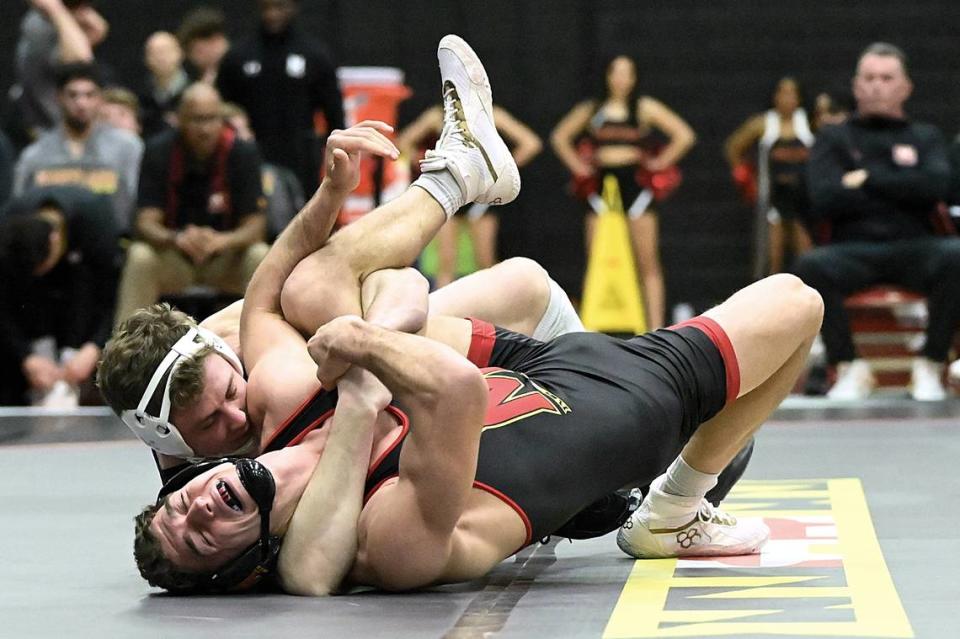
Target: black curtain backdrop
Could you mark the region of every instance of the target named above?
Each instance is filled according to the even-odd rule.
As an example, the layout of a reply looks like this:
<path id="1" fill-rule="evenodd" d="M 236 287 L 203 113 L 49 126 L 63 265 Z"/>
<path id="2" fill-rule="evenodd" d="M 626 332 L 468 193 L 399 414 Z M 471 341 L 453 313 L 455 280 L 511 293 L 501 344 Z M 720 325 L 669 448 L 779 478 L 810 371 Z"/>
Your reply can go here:
<path id="1" fill-rule="evenodd" d="M 493 81 L 495 100 L 526 122 L 546 140 L 553 126 L 572 105 L 598 89 L 602 60 L 622 52 L 639 59 L 641 91 L 660 99 L 687 119 L 698 134 L 698 144 L 682 164 L 686 180 L 678 193 L 661 207 L 662 251 L 670 304 L 687 300 L 700 311 L 750 281 L 752 212 L 738 201 L 722 157 L 723 139 L 746 117 L 766 108 L 770 90 L 777 78 L 788 73 L 799 78 L 809 97 L 819 88 L 848 84 L 859 51 L 873 40 L 890 40 L 906 50 L 916 88 L 908 109 L 915 118 L 935 122 L 952 138 L 958 126 L 958 79 L 960 4 L 952 0 L 925 0 L 909 3 L 898 0 L 751 0 L 650 2 L 635 0 L 466 0 L 389 2 L 384 0 L 302 0 L 301 24 L 327 42 L 340 65 L 388 65 L 402 68 L 415 94 L 401 109 L 402 124 L 439 99 L 435 45 L 449 31 L 465 36 L 483 58 Z M 501 256 L 524 255 L 541 261 L 565 288 L 578 297 L 583 272 L 582 207 L 564 194 L 567 173 L 549 148 L 526 169 L 520 201 L 502 219 Z M 181 0 L 97 0 L 96 4 L 111 24 L 110 37 L 96 52 L 125 84 L 136 85 L 142 74 L 142 42 L 154 30 L 174 30 L 184 12 L 198 3 Z M 2 0 L 0 11 L 0 89 L 12 83 L 12 63 L 19 22 L 26 7 L 24 0 Z M 254 0 L 212 0 L 206 3 L 227 11 L 230 36 L 240 37 L 256 28 L 256 6 Z"/>

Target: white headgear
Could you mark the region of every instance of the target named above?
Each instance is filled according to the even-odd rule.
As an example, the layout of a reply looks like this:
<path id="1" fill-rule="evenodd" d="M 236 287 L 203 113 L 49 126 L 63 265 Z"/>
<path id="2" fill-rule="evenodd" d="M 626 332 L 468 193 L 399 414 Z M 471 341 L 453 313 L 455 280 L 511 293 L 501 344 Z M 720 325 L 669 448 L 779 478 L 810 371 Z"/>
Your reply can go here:
<path id="1" fill-rule="evenodd" d="M 185 335 L 176 342 L 158 366 L 146 388 L 136 409 L 125 410 L 121 414 L 121 418 L 137 437 L 153 449 L 161 454 L 190 459 L 196 459 L 197 455 L 185 441 L 176 426 L 168 420 L 171 406 L 170 393 L 171 382 L 179 366 L 187 359 L 206 347 L 211 347 L 231 363 L 238 372 L 243 374 L 242 365 L 237 355 L 219 336 L 204 328 L 197 326 L 192 326 Z M 165 387 L 159 416 L 149 415 L 146 410 L 162 378 L 170 370 Z"/>

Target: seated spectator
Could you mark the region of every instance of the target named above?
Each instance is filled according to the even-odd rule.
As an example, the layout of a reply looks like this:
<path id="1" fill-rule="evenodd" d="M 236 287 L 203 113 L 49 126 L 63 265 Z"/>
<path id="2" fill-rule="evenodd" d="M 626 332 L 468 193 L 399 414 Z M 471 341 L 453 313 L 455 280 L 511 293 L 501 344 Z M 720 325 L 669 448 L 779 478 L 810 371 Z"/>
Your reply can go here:
<path id="1" fill-rule="evenodd" d="M 148 138 L 177 125 L 175 114 L 181 96 L 190 81 L 183 67 L 183 51 L 177 39 L 168 32 L 161 31 L 150 35 L 145 44 L 144 59 L 148 74 L 139 95 L 142 112 L 143 136 Z"/>
<path id="2" fill-rule="evenodd" d="M 57 94 L 57 67 L 62 64 L 85 62 L 90 64 L 94 59 L 93 49 L 105 39 L 110 26 L 92 6 L 91 0 L 29 0 L 33 8 L 25 15 L 20 28 L 21 34 L 16 50 L 16 64 L 17 84 L 14 92 L 19 108 L 21 124 L 33 139 L 60 121 Z"/>
<path id="3" fill-rule="evenodd" d="M 187 13 L 181 22 L 177 32 L 177 36 L 186 58 L 185 68 L 191 79 L 213 85 L 216 81 L 221 61 L 229 48 L 229 42 L 226 36 L 225 15 L 221 10 L 207 6 L 200 6 Z"/>
<path id="4" fill-rule="evenodd" d="M 161 295 L 177 293 L 196 283 L 210 285 L 239 296 L 268 248 L 263 239 L 266 224 L 260 177 L 261 163 L 255 144 L 238 139 L 233 129 L 224 123 L 222 102 L 215 89 L 203 83 L 195 83 L 184 92 L 178 114 L 179 128 L 152 138 L 146 150 L 141 174 L 135 231 L 138 239 L 130 246 L 120 285 L 117 318 L 120 322 L 135 310 L 156 303 Z"/>
<path id="5" fill-rule="evenodd" d="M 267 162 L 262 162 L 262 189 L 267 202 L 267 239 L 272 242 L 306 203 L 304 190 L 296 176 L 290 169 Z M 227 122 L 236 132 L 238 139 L 251 141 L 256 138 L 250 126 L 248 116 L 242 108 L 232 103 L 225 103 L 224 108 L 224 116 Z"/>
<path id="6" fill-rule="evenodd" d="M 135 135 L 98 122 L 97 118 L 102 101 L 101 83 L 96 67 L 87 63 L 64 65 L 60 70 L 58 98 L 62 115 L 62 122 L 24 150 L 16 167 L 14 193 L 20 195 L 37 186 L 74 184 L 85 187 L 92 192 L 109 195 L 113 201 L 116 228 L 122 233 L 127 232 L 135 198 L 138 172 L 144 144 Z"/>
<path id="7" fill-rule="evenodd" d="M 903 108 L 912 90 L 903 52 L 892 44 L 874 43 L 860 57 L 853 83 L 857 113 L 842 124 L 823 127 L 819 132 L 808 164 L 808 182 L 814 216 L 830 225 L 830 244 L 821 246 L 797 258 L 794 272 L 822 295 L 825 306 L 822 334 L 830 364 L 837 364 L 838 380 L 828 393 L 831 398 L 851 400 L 868 397 L 875 383 L 867 360 L 857 358 L 844 301 L 849 294 L 879 283 L 894 284 L 924 293 L 928 298 L 929 322 L 923 354 L 913 360 L 911 395 L 918 400 L 942 400 L 947 395 L 940 379 L 960 313 L 960 238 L 936 236 L 933 214 L 939 202 L 947 196 L 950 170 L 943 135 L 934 126 L 908 121 Z"/>
<path id="8" fill-rule="evenodd" d="M 35 189 L 11 202 L 0 224 L 0 342 L 0 403 L 18 405 L 33 403 L 48 405 L 56 398 L 60 404 L 77 405 L 78 393 L 95 401 L 98 396 L 91 379 L 101 350 L 111 330 L 121 254 L 110 199 L 76 187 L 47 187 Z"/>
<path id="9" fill-rule="evenodd" d="M 100 121 L 104 122 L 115 128 L 128 131 L 139 137 L 141 133 L 140 116 L 140 108 L 139 101 L 136 95 L 127 89 L 120 87 L 112 87 L 104 90 L 99 116 Z"/>

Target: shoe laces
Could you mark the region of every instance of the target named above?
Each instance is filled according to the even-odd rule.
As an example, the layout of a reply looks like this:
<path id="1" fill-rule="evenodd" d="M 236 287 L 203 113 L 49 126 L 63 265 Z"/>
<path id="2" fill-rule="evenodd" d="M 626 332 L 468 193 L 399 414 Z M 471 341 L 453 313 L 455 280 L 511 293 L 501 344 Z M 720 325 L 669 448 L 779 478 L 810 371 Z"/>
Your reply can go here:
<path id="1" fill-rule="evenodd" d="M 711 523 L 726 526 L 733 527 L 737 525 L 737 518 L 718 508 L 715 508 L 711 503 L 704 499 L 701 503 L 698 513 L 698 518 L 705 523 Z"/>
<path id="2" fill-rule="evenodd" d="M 448 82 L 444 85 L 443 95 L 443 126 L 437 147 L 446 146 L 447 139 L 451 138 L 466 146 L 471 146 L 470 136 L 466 127 L 466 118 L 458 92 L 452 83 Z"/>

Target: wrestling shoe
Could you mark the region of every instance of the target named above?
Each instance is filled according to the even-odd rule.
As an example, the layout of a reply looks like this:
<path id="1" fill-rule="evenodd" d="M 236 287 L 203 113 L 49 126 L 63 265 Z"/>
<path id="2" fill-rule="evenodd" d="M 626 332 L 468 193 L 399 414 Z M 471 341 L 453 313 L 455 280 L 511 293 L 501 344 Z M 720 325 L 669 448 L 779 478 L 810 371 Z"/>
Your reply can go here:
<path id="1" fill-rule="evenodd" d="M 657 488 L 663 480 L 659 477 L 651 487 L 650 493 L 640 506 L 622 526 L 617 537 L 618 546 L 627 554 L 638 559 L 649 558 L 725 556 L 756 554 L 769 539 L 770 530 L 760 518 L 739 519 L 711 505 L 708 500 L 670 495 Z"/>
<path id="2" fill-rule="evenodd" d="M 498 133 L 494 123 L 491 86 L 481 61 L 465 41 L 454 35 L 448 35 L 440 40 L 437 53 L 441 72 L 444 119 L 444 125 L 435 148 L 427 151 L 420 165 L 422 172 L 449 170 L 459 186 L 463 197 L 463 205 L 475 202 L 496 205 L 505 204 L 515 199 L 520 189 L 519 171 L 507 146 Z"/>

